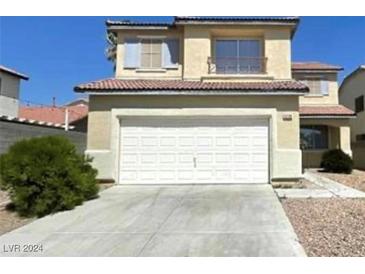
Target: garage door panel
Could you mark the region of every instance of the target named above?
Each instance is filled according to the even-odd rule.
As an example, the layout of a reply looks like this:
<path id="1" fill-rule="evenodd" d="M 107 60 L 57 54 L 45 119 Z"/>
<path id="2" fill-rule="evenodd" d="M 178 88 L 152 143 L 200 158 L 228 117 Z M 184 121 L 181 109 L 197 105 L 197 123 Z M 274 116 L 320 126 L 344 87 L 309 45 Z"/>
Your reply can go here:
<path id="1" fill-rule="evenodd" d="M 145 184 L 158 183 L 164 184 L 183 183 L 268 183 L 268 124 L 266 119 L 228 118 L 196 118 L 192 119 L 168 118 L 157 117 L 155 118 L 132 118 L 122 119 L 121 130 L 120 183 L 141 183 Z"/>

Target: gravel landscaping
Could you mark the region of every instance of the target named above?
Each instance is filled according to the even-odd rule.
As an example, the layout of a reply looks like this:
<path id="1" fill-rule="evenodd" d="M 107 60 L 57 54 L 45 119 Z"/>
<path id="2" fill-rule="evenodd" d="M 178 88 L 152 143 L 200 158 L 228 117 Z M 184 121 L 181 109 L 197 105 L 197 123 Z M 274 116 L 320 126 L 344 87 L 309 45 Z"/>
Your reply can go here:
<path id="1" fill-rule="evenodd" d="M 3 191 L 0 191 L 0 235 L 15 229 L 28 223 L 32 221 L 34 219 L 32 218 L 26 218 L 20 217 L 17 213 L 12 211 L 5 208 L 9 201 L 9 199 L 7 193 Z"/>
<path id="2" fill-rule="evenodd" d="M 356 189 L 365 192 L 365 171 L 355 170 L 353 170 L 352 174 L 342 174 L 330 173 L 319 171 L 315 171 L 320 175 L 333 180 L 337 182 Z"/>
<path id="3" fill-rule="evenodd" d="M 283 199 L 282 204 L 299 238 L 300 242 L 303 246 L 308 256 L 365 256 L 365 199 L 352 199 L 329 198 L 325 199 Z"/>

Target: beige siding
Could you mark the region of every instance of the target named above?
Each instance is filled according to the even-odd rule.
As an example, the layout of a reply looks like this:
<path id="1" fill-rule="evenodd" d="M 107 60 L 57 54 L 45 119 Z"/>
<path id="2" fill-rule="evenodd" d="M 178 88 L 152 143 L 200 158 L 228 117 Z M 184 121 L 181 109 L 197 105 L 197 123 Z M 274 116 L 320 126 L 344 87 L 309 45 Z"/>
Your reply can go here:
<path id="1" fill-rule="evenodd" d="M 118 32 L 117 60 L 116 61 L 116 77 L 121 78 L 159 78 L 181 78 L 189 80 L 200 80 L 207 77 L 214 81 L 214 75 L 208 73 L 208 58 L 213 56 L 214 44 L 215 39 L 222 37 L 238 39 L 247 38 L 255 38 L 262 39 L 263 43 L 264 57 L 267 57 L 267 75 L 248 75 L 219 77 L 220 81 L 229 81 L 236 80 L 243 81 L 281 79 L 291 79 L 291 32 L 290 27 L 264 27 L 240 26 L 186 26 L 168 30 L 124 30 Z M 140 37 L 143 36 L 177 37 L 181 39 L 180 49 L 180 58 L 181 64 L 178 69 L 156 70 L 151 70 L 145 71 L 138 69 L 124 69 L 123 65 L 124 55 L 124 42 L 126 37 Z"/>
<path id="2" fill-rule="evenodd" d="M 290 36 L 291 34 L 289 30 L 275 29 L 269 29 L 265 31 L 265 57 L 267 57 L 267 69 L 268 75 L 272 76 L 276 79 L 291 79 L 291 43 Z"/>
<path id="3" fill-rule="evenodd" d="M 297 111 L 298 107 L 298 99 L 294 96 L 274 96 L 268 97 L 264 101 L 262 97 L 256 96 L 243 96 L 241 97 L 231 96 L 134 96 L 90 96 L 88 135 L 88 149 L 110 149 L 110 138 L 111 109 L 136 108 L 146 109 L 161 108 L 262 108 L 274 108 L 278 110 L 277 125 L 278 131 L 277 135 L 278 147 L 285 149 L 295 149 L 299 148 L 299 116 Z M 292 115 L 292 121 L 283 121 L 283 117 L 286 113 Z"/>
<path id="4" fill-rule="evenodd" d="M 365 95 L 365 70 L 363 70 L 347 80 L 341 87 L 340 98 L 340 102 L 347 107 L 355 111 L 355 98 L 360 97 L 358 96 Z M 356 135 L 361 134 L 365 134 L 365 111 L 357 114 L 357 119 L 351 120 L 352 137 L 352 141 L 355 142 L 356 140 Z"/>

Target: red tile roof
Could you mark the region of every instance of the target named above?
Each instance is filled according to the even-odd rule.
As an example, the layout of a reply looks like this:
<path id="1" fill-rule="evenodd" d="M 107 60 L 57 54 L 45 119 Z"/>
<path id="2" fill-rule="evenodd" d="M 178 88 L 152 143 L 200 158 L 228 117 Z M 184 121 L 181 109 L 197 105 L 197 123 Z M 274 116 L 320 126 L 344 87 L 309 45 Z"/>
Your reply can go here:
<path id="1" fill-rule="evenodd" d="M 65 120 L 65 107 L 35 107 L 21 106 L 19 109 L 19 117 L 30 120 L 35 120 L 47 122 L 57 124 L 64 124 Z M 76 105 L 68 107 L 69 111 L 69 123 L 74 122 L 83 118 L 88 114 L 88 105 Z"/>
<path id="2" fill-rule="evenodd" d="M 299 111 L 301 116 L 354 116 L 355 114 L 353 111 L 342 105 L 331 105 L 327 106 L 300 106 Z"/>
<path id="3" fill-rule="evenodd" d="M 0 66 L 0 71 L 2 71 L 12 75 L 20 78 L 26 80 L 30 79 L 29 78 L 28 76 L 18 72 L 14 70 L 1 65 Z"/>
<path id="4" fill-rule="evenodd" d="M 278 91 L 285 92 L 296 92 L 300 93 L 308 91 L 308 87 L 301 82 L 292 80 L 286 81 L 254 82 L 204 82 L 196 81 L 174 80 L 132 80 L 110 79 L 103 80 L 77 85 L 74 89 L 79 92 L 92 91 L 112 92 L 115 91 L 164 91 L 168 92 L 171 91 L 191 91 L 192 94 L 195 91 L 203 91 L 210 92 L 214 91 L 225 92 L 231 91 L 260 92 L 274 92 Z"/>
<path id="5" fill-rule="evenodd" d="M 292 70 L 331 70 L 336 71 L 343 70 L 343 68 L 341 66 L 333 65 L 317 62 L 293 62 L 292 65 Z"/>

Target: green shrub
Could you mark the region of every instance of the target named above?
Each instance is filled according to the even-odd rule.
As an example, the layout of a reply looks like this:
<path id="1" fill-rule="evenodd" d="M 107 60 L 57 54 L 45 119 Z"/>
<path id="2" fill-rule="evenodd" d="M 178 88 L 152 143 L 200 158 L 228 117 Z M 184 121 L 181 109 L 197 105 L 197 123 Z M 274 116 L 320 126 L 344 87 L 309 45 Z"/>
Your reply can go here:
<path id="1" fill-rule="evenodd" d="M 323 154 L 322 159 L 321 166 L 325 171 L 337 173 L 345 173 L 349 174 L 352 172 L 353 166 L 353 161 L 350 156 L 345 153 L 341 150 L 340 149 L 336 149 L 334 150 L 330 150 Z"/>
<path id="2" fill-rule="evenodd" d="M 20 215 L 27 216 L 42 216 L 62 210 L 69 210 L 80 204 L 84 201 L 96 197 L 98 192 L 98 185 L 96 181 L 96 177 L 97 171 L 90 166 L 91 159 L 78 154 L 74 145 L 64 137 L 58 136 L 43 137 L 28 139 L 17 142 L 10 147 L 7 153 L 0 156 L 0 165 L 1 187 L 9 192 L 11 200 L 16 210 Z"/>

